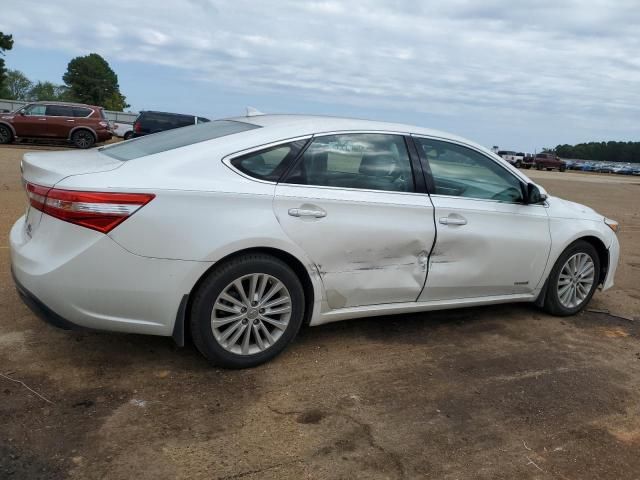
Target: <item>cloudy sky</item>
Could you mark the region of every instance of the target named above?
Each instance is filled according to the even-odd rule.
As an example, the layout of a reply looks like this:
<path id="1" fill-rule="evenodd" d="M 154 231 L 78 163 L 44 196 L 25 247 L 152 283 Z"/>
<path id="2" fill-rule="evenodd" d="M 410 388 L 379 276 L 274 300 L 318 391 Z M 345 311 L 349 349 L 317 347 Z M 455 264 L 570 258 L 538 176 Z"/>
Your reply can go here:
<path id="1" fill-rule="evenodd" d="M 593 140 L 640 140 L 640 5 L 637 0 L 539 0 L 530 2 L 503 0 L 451 0 L 445 1 L 383 0 L 360 1 L 246 0 L 112 0 L 99 2 L 91 0 L 2 0 L 0 31 L 14 34 L 16 45 L 6 56 L 7 67 L 21 70 L 31 78 L 59 82 L 71 57 L 97 51 L 109 61 L 133 110 L 156 109 L 199 114 L 214 118 L 240 114 L 248 104 L 266 112 L 321 113 L 398 121 L 450 131 L 490 146 L 529 151 L 547 146 Z"/>

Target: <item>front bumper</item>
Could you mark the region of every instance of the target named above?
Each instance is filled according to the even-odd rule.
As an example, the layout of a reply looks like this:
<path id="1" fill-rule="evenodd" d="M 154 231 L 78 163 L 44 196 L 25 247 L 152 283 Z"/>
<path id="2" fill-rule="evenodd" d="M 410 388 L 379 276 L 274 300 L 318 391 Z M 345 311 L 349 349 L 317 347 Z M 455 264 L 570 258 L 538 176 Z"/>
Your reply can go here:
<path id="1" fill-rule="evenodd" d="M 614 279 L 617 268 L 618 262 L 619 262 L 620 248 L 619 242 L 617 236 L 613 233 L 611 243 L 608 250 L 609 254 L 609 263 L 606 276 L 602 285 L 602 290 L 606 290 L 614 286 Z"/>

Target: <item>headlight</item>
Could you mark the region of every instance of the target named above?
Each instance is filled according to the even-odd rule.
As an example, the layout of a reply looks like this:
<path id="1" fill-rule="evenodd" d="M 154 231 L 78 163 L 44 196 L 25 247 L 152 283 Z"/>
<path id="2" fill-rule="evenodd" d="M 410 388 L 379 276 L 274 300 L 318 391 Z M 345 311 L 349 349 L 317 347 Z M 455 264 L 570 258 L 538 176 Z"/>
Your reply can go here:
<path id="1" fill-rule="evenodd" d="M 619 223 L 616 221 L 605 217 L 604 220 L 605 223 L 614 233 L 618 233 L 619 229 Z"/>

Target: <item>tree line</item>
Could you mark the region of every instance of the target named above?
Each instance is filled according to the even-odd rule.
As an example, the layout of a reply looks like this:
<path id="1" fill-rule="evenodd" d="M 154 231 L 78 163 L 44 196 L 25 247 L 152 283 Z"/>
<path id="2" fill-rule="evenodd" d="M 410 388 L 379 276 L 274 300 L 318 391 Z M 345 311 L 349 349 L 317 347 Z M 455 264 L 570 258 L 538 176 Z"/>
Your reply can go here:
<path id="1" fill-rule="evenodd" d="M 130 106 L 126 102 L 126 98 L 120 91 L 117 76 L 104 58 L 95 53 L 73 58 L 68 64 L 67 69 L 62 78 L 64 84 L 58 84 L 48 81 L 33 81 L 20 71 L 5 68 L 4 52 L 11 50 L 14 43 L 12 35 L 0 33 L 0 98 L 23 101 L 60 101 L 84 103 L 103 107 L 108 110 L 121 111 Z"/>
<path id="2" fill-rule="evenodd" d="M 629 142 L 609 141 L 607 142 L 591 142 L 572 145 L 565 144 L 559 145 L 555 148 L 555 152 L 560 158 L 620 162 L 636 162 L 640 163 L 640 142 Z"/>

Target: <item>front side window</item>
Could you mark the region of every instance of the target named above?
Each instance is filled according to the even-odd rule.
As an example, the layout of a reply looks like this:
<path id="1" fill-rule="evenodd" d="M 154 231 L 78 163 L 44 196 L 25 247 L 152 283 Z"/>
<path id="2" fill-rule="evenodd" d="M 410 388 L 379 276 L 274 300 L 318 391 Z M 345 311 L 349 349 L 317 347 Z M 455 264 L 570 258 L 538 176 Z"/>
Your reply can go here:
<path id="1" fill-rule="evenodd" d="M 22 111 L 25 115 L 30 116 L 45 116 L 46 106 L 41 104 L 33 104 L 35 105 L 30 105 L 24 108 Z"/>
<path id="2" fill-rule="evenodd" d="M 519 179 L 496 162 L 484 155 L 469 148 L 447 142 L 421 138 L 415 138 L 422 158 L 427 162 L 432 174 L 435 189 L 434 194 L 513 202 L 523 202 L 523 197 L 521 183 Z"/>
<path id="3" fill-rule="evenodd" d="M 345 188 L 352 188 L 398 192 L 413 192 L 414 188 L 411 166 L 404 138 L 398 135 L 368 133 L 366 134 L 343 134 L 322 136 L 314 139 L 296 166 L 283 182 L 288 183 Z"/>

